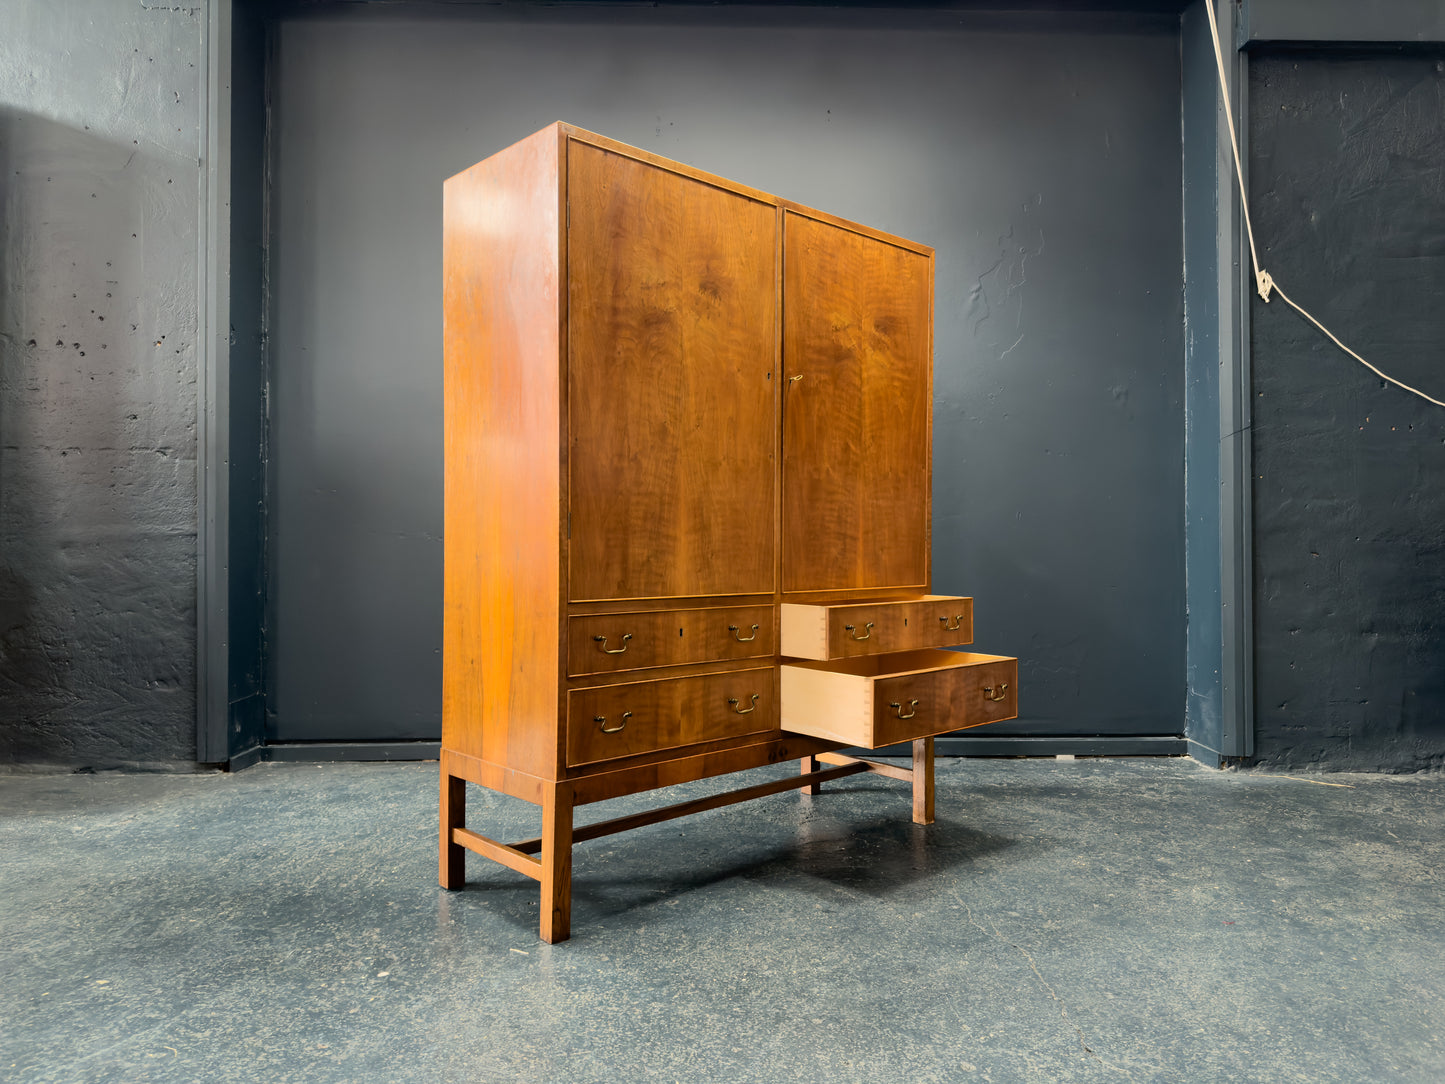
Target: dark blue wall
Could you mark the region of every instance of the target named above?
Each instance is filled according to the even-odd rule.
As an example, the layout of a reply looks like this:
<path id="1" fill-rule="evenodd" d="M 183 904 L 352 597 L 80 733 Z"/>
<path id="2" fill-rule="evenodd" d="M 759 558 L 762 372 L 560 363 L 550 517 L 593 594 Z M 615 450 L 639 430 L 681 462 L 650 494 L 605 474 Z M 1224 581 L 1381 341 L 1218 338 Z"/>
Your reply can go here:
<path id="1" fill-rule="evenodd" d="M 266 284 L 267 146 L 267 23 L 257 3 L 234 2 L 232 8 L 229 120 L 231 152 L 229 186 L 229 289 L 226 424 L 223 446 L 213 450 L 217 469 L 226 469 L 228 486 L 225 558 L 226 620 L 212 634 L 225 637 L 224 707 L 205 736 L 203 760 L 222 761 L 264 742 L 264 633 L 267 416 Z"/>
<path id="2" fill-rule="evenodd" d="M 440 182 L 557 118 L 936 247 L 934 589 L 973 595 L 979 648 L 1021 657 L 1021 720 L 1000 732 L 1180 735 L 1184 716 L 1184 470 L 1179 21 L 1176 14 L 995 15 L 927 12 L 623 7 L 590 11 L 583 5 L 404 17 L 382 10 L 282 20 L 276 49 L 273 207 L 269 678 L 270 735 L 282 739 L 429 737 L 439 733 L 441 562 Z"/>
<path id="3" fill-rule="evenodd" d="M 1207 16 L 1201 2 L 1188 7 L 1181 21 L 1185 336 L 1185 477 L 1187 576 L 1186 728 L 1196 756 L 1218 758 L 1223 745 L 1224 715 L 1222 640 L 1220 414 L 1221 375 L 1218 247 L 1220 159 L 1217 135 L 1220 90 Z M 1226 198 L 1231 178 L 1224 173 Z"/>
<path id="4" fill-rule="evenodd" d="M 1267 304 L 1253 302 L 1255 594 L 1257 754 L 1261 762 L 1277 766 L 1402 771 L 1445 764 L 1445 457 L 1445 411 L 1387 384 L 1345 355 L 1280 300 Z M 1262 262 L 1291 296 L 1383 371 L 1445 400 L 1445 51 L 1255 52 L 1250 79 L 1251 197 Z"/>

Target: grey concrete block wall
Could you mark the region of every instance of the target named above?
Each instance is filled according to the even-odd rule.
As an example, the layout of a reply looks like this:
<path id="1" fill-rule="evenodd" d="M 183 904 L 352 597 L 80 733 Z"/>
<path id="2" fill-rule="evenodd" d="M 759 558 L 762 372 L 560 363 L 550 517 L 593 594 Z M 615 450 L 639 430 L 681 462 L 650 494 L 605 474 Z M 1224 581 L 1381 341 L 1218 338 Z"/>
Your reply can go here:
<path id="1" fill-rule="evenodd" d="M 1252 300 L 1256 677 L 1256 752 L 1260 762 L 1276 767 L 1384 771 L 1438 770 L 1445 765 L 1445 488 L 1445 411 L 1383 381 L 1348 357 L 1281 300 Z M 1289 295 L 1380 369 L 1438 399 L 1445 396 L 1445 319 L 1440 304 L 1445 278 L 1445 47 L 1426 50 L 1351 52 L 1260 51 L 1251 59 L 1251 202 L 1262 262 Z"/>
<path id="2" fill-rule="evenodd" d="M 198 222 L 204 81 L 204 8 L 98 0 L 40 3 L 0 0 L 0 333 L 0 761 L 106 766 L 195 760 L 196 643 Z"/>

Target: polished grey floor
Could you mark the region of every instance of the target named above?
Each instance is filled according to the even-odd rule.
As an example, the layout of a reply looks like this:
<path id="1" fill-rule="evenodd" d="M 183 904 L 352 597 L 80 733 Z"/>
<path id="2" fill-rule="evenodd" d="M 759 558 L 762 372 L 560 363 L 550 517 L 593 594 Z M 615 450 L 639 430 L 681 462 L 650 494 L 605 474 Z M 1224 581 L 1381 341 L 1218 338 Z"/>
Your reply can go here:
<path id="1" fill-rule="evenodd" d="M 578 846 L 573 941 L 550 947 L 536 940 L 537 889 L 517 874 L 472 857 L 466 890 L 447 894 L 435 885 L 436 765 L 262 765 L 235 775 L 0 775 L 0 1080 L 17 1082 L 630 1081 L 1445 1081 L 1444 775 L 1312 777 L 1213 772 L 1185 759 L 939 761 L 938 824 L 912 827 L 905 786 L 871 776 L 841 780 L 814 800 L 790 793 Z M 471 825 L 510 838 L 534 833 L 538 820 L 530 806 L 473 792 Z M 630 798 L 582 810 L 584 821 L 643 806 Z M 668 796 L 701 794 L 718 784 L 694 784 Z"/>

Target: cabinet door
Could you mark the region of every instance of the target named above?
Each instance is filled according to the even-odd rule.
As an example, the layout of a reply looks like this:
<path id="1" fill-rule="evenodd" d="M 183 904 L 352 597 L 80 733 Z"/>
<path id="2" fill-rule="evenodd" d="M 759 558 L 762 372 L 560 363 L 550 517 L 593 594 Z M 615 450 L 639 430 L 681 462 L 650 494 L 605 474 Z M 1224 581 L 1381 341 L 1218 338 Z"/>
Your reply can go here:
<path id="1" fill-rule="evenodd" d="M 784 217 L 783 366 L 785 377 L 783 460 L 783 590 L 789 592 L 918 587 L 928 584 L 931 480 L 931 343 L 932 273 L 931 256 L 789 211 Z"/>
<path id="2" fill-rule="evenodd" d="M 776 208 L 770 204 L 574 140 L 568 150 L 570 598 L 575 601 L 773 592 L 775 582 L 776 362 Z"/>

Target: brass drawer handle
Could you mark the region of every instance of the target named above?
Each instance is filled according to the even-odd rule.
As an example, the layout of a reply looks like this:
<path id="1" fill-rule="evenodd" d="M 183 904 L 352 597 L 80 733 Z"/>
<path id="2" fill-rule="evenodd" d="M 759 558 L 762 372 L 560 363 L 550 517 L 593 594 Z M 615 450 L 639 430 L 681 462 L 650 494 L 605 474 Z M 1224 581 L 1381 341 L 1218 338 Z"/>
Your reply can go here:
<path id="1" fill-rule="evenodd" d="M 600 723 L 600 729 L 602 733 L 616 733 L 625 728 L 628 719 L 632 716 L 633 712 L 627 711 L 622 714 L 621 721 L 617 726 L 609 728 L 606 724 L 606 716 L 594 716 L 594 722 Z"/>
<path id="2" fill-rule="evenodd" d="M 869 622 L 864 625 L 865 630 L 864 635 L 858 636 L 854 625 L 845 625 L 845 630 L 852 633 L 852 638 L 857 641 L 868 640 L 871 636 L 871 632 L 874 626 L 874 622 Z"/>
<path id="3" fill-rule="evenodd" d="M 953 618 L 953 623 L 949 625 L 949 618 L 945 616 L 941 616 L 939 620 L 944 623 L 945 631 L 956 631 L 960 629 L 962 620 L 965 615 L 959 614 Z"/>
<path id="4" fill-rule="evenodd" d="M 603 635 L 596 635 L 592 638 L 599 643 L 599 648 L 602 652 L 610 655 L 614 655 L 624 653 L 627 649 L 628 643 L 633 635 L 629 633 L 622 636 L 622 647 L 615 649 L 608 649 L 606 645 L 607 637 Z"/>
<path id="5" fill-rule="evenodd" d="M 737 642 L 750 642 L 756 639 L 758 629 L 760 625 L 754 624 L 751 627 L 752 635 L 745 637 L 739 635 L 739 626 L 733 625 L 728 626 L 729 631 L 733 633 L 734 637 Z"/>
<path id="6" fill-rule="evenodd" d="M 751 703 L 748 708 L 738 708 L 739 699 L 735 697 L 728 698 L 728 702 L 736 714 L 743 715 L 748 714 L 754 711 L 760 694 L 755 693 L 751 695 Z"/>
<path id="7" fill-rule="evenodd" d="M 983 691 L 986 699 L 993 702 L 1003 701 L 1007 695 L 1008 683 L 1002 683 L 996 687 L 990 686 L 983 687 Z"/>
<path id="8" fill-rule="evenodd" d="M 895 714 L 898 719 L 909 719 L 913 717 L 917 714 L 916 709 L 919 702 L 916 698 L 908 701 L 909 709 L 906 715 L 904 713 L 902 704 L 898 702 L 891 702 L 889 706 L 895 709 Z"/>

